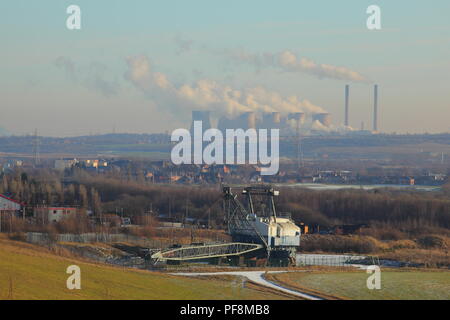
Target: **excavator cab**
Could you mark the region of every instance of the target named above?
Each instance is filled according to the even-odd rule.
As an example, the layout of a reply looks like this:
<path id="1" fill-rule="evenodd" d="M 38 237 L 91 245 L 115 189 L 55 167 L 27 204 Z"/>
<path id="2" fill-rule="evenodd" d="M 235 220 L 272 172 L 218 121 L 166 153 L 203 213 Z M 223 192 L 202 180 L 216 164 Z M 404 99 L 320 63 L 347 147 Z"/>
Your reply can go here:
<path id="1" fill-rule="evenodd" d="M 226 212 L 226 217 L 228 224 L 228 231 L 234 241 L 250 243 L 259 243 L 264 245 L 269 259 L 275 259 L 277 265 L 286 259 L 291 263 L 295 260 L 295 256 L 300 243 L 301 230 L 290 217 L 285 215 L 277 216 L 277 213 L 274 201 L 274 197 L 280 194 L 270 186 L 263 185 L 244 187 L 242 194 L 246 200 L 244 205 L 232 191 L 231 187 L 223 187 Z"/>

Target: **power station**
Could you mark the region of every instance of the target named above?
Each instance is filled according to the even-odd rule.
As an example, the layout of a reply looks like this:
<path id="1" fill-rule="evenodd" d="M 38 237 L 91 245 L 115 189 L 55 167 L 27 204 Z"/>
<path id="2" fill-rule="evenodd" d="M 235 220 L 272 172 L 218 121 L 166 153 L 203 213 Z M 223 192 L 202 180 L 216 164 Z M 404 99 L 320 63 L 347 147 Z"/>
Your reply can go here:
<path id="1" fill-rule="evenodd" d="M 242 129 L 246 130 L 251 129 L 279 129 L 282 136 L 298 136 L 301 130 L 331 130 L 332 124 L 331 114 L 327 113 L 318 113 L 307 116 L 304 112 L 293 112 L 285 114 L 278 112 L 266 112 L 262 113 L 254 112 L 245 112 L 233 117 L 227 116 L 220 117 L 217 122 L 217 128 L 223 132 L 227 129 Z M 203 121 L 203 131 L 212 127 L 211 122 L 211 115 L 210 111 L 204 111 L 194 110 L 192 113 L 191 132 L 192 130 L 194 121 Z"/>
<path id="2" fill-rule="evenodd" d="M 298 137 L 301 133 L 302 135 L 328 133 L 355 133 L 359 132 L 376 133 L 379 129 L 379 123 L 378 119 L 379 115 L 379 86 L 375 84 L 373 90 L 373 111 L 372 115 L 373 121 L 373 126 L 372 131 L 367 131 L 362 129 L 358 131 L 351 128 L 350 121 L 350 85 L 346 84 L 344 90 L 344 128 L 333 127 L 331 114 L 326 112 L 307 113 L 301 112 L 282 113 L 280 112 L 262 112 L 248 111 L 232 116 L 222 116 L 217 119 L 217 128 L 223 132 L 227 129 L 280 129 L 280 136 L 291 137 Z M 191 130 L 192 130 L 194 121 L 202 121 L 203 131 L 212 128 L 211 115 L 211 111 L 207 110 L 194 110 L 192 113 L 192 119 Z"/>

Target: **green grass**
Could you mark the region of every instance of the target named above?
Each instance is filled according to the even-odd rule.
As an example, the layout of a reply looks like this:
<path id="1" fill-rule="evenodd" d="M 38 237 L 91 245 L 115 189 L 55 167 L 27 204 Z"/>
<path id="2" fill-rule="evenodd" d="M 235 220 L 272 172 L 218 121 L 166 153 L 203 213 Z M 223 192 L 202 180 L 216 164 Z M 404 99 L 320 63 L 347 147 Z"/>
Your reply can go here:
<path id="1" fill-rule="evenodd" d="M 446 271 L 404 271 L 382 270 L 381 275 L 381 290 L 369 290 L 366 285 L 366 281 L 369 276 L 365 271 L 351 272 L 303 273 L 289 273 L 277 275 L 277 279 L 283 283 L 306 288 L 341 297 L 345 297 L 350 299 L 367 300 L 446 300 L 450 299 L 450 272 Z"/>
<path id="2" fill-rule="evenodd" d="M 0 300 L 9 298 L 16 299 L 48 299 L 52 300 L 67 299 L 214 299 L 279 299 L 283 297 L 271 293 L 249 288 L 239 288 L 233 287 L 232 282 L 219 279 L 200 279 L 171 276 L 166 274 L 126 269 L 84 262 L 69 258 L 60 257 L 40 247 L 23 243 L 0 239 Z M 66 285 L 67 277 L 66 268 L 74 263 L 81 268 L 81 290 L 67 290 Z"/>

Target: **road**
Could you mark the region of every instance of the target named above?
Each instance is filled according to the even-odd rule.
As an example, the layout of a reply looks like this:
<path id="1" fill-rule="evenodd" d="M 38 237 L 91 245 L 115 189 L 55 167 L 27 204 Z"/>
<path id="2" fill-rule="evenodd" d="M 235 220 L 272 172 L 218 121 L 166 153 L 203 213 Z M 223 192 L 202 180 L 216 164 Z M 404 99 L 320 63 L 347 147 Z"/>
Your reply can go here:
<path id="1" fill-rule="evenodd" d="M 239 276 L 244 277 L 253 282 L 269 288 L 284 292 L 289 294 L 294 295 L 307 300 L 322 300 L 321 298 L 297 291 L 292 290 L 281 286 L 265 279 L 263 276 L 266 272 L 266 271 L 233 271 L 234 272 L 221 272 L 199 273 L 172 273 L 172 275 L 185 276 L 209 276 L 226 275 Z M 267 271 L 267 273 L 269 274 L 284 273 L 289 271 Z"/>

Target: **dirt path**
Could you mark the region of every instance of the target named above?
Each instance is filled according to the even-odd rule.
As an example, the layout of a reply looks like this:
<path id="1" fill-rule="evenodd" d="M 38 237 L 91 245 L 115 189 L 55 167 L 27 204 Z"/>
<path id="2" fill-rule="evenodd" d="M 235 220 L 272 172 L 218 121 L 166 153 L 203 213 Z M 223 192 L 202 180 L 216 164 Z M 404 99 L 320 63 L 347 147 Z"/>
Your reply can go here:
<path id="1" fill-rule="evenodd" d="M 280 285 L 267 280 L 263 277 L 266 271 L 234 271 L 232 272 L 221 272 L 199 273 L 172 273 L 173 275 L 184 276 L 208 276 L 225 275 L 240 276 L 245 277 L 249 280 L 255 283 L 280 291 L 293 295 L 297 296 L 304 299 L 311 300 L 322 300 L 321 298 L 308 294 L 302 292 L 296 291 L 283 287 Z M 283 273 L 289 271 L 267 271 L 268 274 Z"/>

